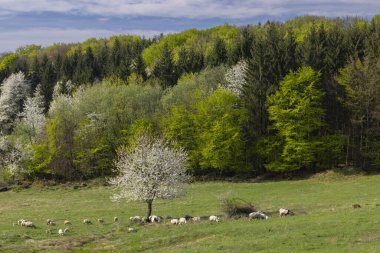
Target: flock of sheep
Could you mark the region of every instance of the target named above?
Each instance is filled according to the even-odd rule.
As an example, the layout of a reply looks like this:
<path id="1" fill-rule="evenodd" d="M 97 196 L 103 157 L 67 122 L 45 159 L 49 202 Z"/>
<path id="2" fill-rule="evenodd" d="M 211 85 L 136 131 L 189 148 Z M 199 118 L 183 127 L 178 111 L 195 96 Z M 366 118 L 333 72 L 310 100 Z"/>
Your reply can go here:
<path id="1" fill-rule="evenodd" d="M 141 223 L 160 223 L 164 221 L 164 217 L 153 215 L 148 217 L 134 216 L 129 218 L 130 222 Z M 170 218 L 170 223 L 174 225 L 180 225 L 185 224 L 189 222 L 195 223 L 201 221 L 201 217 L 199 216 L 193 217 L 189 215 L 185 215 L 184 217 L 178 218 Z M 249 220 L 254 219 L 267 219 L 270 217 L 264 213 L 260 211 L 256 211 L 249 214 Z M 29 228 L 36 228 L 36 225 L 32 221 L 28 221 L 24 219 L 20 219 L 13 225 L 18 225 Z M 279 216 L 283 216 L 294 215 L 294 213 L 288 209 L 280 208 L 279 211 Z M 222 219 L 216 215 L 212 215 L 207 218 L 211 222 L 218 222 Z M 67 228 L 62 228 L 58 229 L 58 235 L 62 236 L 69 232 L 69 228 L 65 227 Z M 49 226 L 56 226 L 57 222 L 51 219 L 47 219 L 46 224 Z M 87 225 L 92 224 L 91 220 L 85 218 L 82 223 Z M 68 220 L 64 220 L 63 224 L 66 226 L 71 225 L 71 222 Z M 129 227 L 127 232 L 136 232 L 136 228 Z M 103 224 L 104 220 L 102 218 L 98 218 L 98 223 Z M 47 229 L 46 232 L 47 234 L 51 234 L 54 232 L 50 229 Z M 118 217 L 114 217 L 113 219 L 115 223 L 118 221 Z"/>
<path id="2" fill-rule="evenodd" d="M 21 219 L 12 225 L 17 225 L 29 228 L 36 228 L 36 225 L 31 221 L 29 221 L 25 219 Z M 63 228 L 58 229 L 58 234 L 62 236 L 69 232 L 69 228 L 66 227 L 66 228 L 61 229 Z M 56 226 L 57 224 L 57 222 L 51 219 L 47 219 L 45 223 L 49 226 Z M 83 219 L 83 224 L 92 224 L 91 220 L 87 219 Z M 66 226 L 73 224 L 68 220 L 64 220 L 63 224 Z M 47 229 L 46 232 L 47 234 L 51 234 L 53 233 L 52 229 Z M 104 220 L 100 218 L 98 221 L 100 224 L 104 223 Z M 114 217 L 114 222 L 116 222 L 118 221 L 118 217 Z M 130 228 L 128 232 L 132 232 Z"/>

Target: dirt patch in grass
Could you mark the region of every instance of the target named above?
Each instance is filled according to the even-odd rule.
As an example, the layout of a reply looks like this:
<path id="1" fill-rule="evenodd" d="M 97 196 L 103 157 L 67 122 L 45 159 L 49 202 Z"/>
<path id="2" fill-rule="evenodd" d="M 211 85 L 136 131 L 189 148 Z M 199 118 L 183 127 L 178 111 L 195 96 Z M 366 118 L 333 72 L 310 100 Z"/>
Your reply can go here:
<path id="1" fill-rule="evenodd" d="M 31 244 L 36 247 L 40 249 L 48 250 L 49 249 L 71 250 L 74 248 L 78 247 L 82 247 L 86 244 L 94 240 L 92 239 L 48 239 L 46 240 L 28 240 L 27 243 Z"/>

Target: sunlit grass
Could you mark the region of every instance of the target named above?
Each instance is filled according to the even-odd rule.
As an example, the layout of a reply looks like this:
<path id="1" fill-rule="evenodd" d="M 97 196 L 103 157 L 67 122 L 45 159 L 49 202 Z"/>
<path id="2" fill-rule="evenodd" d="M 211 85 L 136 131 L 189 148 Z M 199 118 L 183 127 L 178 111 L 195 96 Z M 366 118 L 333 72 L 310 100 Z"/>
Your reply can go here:
<path id="1" fill-rule="evenodd" d="M 0 193 L 0 252 L 30 252 L 34 251 L 59 252 L 235 252 L 353 252 L 380 252 L 380 176 L 361 176 L 339 177 L 335 175 L 329 179 L 324 176 L 306 180 L 257 183 L 227 183 L 223 182 L 195 183 L 189 187 L 187 196 L 179 199 L 155 201 L 152 213 L 164 216 L 180 217 L 186 214 L 203 216 L 215 214 L 221 215 L 220 198 L 227 196 L 239 198 L 253 203 L 264 212 L 274 213 L 281 207 L 291 208 L 297 215 L 291 217 L 280 218 L 276 215 L 265 221 L 225 220 L 219 223 L 205 222 L 175 226 L 168 224 L 150 224 L 142 226 L 129 223 L 128 218 L 133 215 L 145 215 L 145 203 L 111 202 L 110 197 L 113 191 L 110 187 L 97 186 L 78 188 L 57 186 L 46 189 L 40 186 L 32 186 L 30 189 Z M 31 220 L 38 226 L 35 230 L 13 225 L 20 218 Z M 65 227 L 62 222 L 68 218 L 72 223 L 69 234 L 59 237 L 57 230 Z M 48 227 L 45 222 L 48 218 L 56 220 L 58 225 L 53 228 L 54 234 L 49 235 L 45 232 Z M 84 218 L 92 219 L 93 225 L 81 224 Z M 129 225 L 137 228 L 137 233 L 128 233 Z M 358 203 L 363 207 L 359 209 L 351 208 L 353 203 Z M 105 224 L 98 224 L 97 218 L 104 218 Z M 113 221 L 114 216 L 120 217 L 118 222 Z"/>

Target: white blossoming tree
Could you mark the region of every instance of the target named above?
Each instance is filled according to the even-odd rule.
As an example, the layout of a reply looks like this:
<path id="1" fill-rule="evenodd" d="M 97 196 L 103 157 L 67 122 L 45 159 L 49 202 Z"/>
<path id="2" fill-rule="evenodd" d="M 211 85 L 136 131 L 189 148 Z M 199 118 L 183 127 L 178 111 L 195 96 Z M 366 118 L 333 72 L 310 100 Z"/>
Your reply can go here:
<path id="1" fill-rule="evenodd" d="M 8 172 L 6 173 L 11 176 L 13 180 L 18 177 L 21 176 L 27 172 L 24 169 L 21 164 L 22 159 L 22 155 L 20 151 L 17 147 L 13 147 L 9 141 L 8 142 L 7 136 L 0 136 L 0 163 L 1 173 L 0 178 L 4 180 L 4 172 Z"/>
<path id="2" fill-rule="evenodd" d="M 21 119 L 21 123 L 23 126 L 23 130 L 27 135 L 31 144 L 35 144 L 41 137 L 43 135 L 46 124 L 46 118 L 44 114 L 44 99 L 42 95 L 41 96 L 40 86 L 37 86 L 36 90 L 33 97 L 28 97 L 25 102 L 23 111 L 20 115 Z"/>
<path id="3" fill-rule="evenodd" d="M 245 79 L 246 77 L 247 63 L 243 60 L 239 62 L 236 65 L 226 71 L 225 78 L 227 82 L 226 88 L 240 97 L 242 89 L 246 81 Z"/>
<path id="4" fill-rule="evenodd" d="M 71 80 L 69 80 L 65 82 L 61 81 L 58 81 L 54 87 L 53 93 L 53 97 L 56 97 L 62 94 L 72 94 L 73 90 L 74 90 L 74 86 Z"/>
<path id="5" fill-rule="evenodd" d="M 136 140 L 137 145 L 133 151 L 129 152 L 125 146 L 119 149 L 115 166 L 119 174 L 118 176 L 110 180 L 110 183 L 120 189 L 120 192 L 112 197 L 113 200 L 118 200 L 125 199 L 133 201 L 142 201 L 147 203 L 147 218 L 152 214 L 152 204 L 155 199 L 160 198 L 173 198 L 184 194 L 184 188 L 188 179 L 186 164 L 187 158 L 186 152 L 182 149 L 176 149 L 172 148 L 162 139 L 153 139 L 146 135 L 141 135 Z"/>
<path id="6" fill-rule="evenodd" d="M 2 83 L 0 101 L 0 125 L 1 129 L 5 132 L 10 132 L 13 126 L 14 122 L 16 118 L 19 114 L 23 107 L 24 101 L 29 94 L 30 89 L 30 85 L 22 72 L 18 72 L 17 74 L 13 74 Z"/>

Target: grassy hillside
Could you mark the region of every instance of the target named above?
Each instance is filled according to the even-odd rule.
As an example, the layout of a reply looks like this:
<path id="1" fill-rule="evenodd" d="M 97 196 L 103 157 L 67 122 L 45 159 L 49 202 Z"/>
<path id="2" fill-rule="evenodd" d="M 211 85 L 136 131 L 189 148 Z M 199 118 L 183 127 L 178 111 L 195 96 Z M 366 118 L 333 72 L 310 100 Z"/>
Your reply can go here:
<path id="1" fill-rule="evenodd" d="M 140 203 L 112 203 L 109 198 L 113 190 L 102 186 L 82 187 L 76 190 L 71 186 L 58 186 L 46 188 L 35 186 L 25 190 L 0 193 L 0 252 L 30 252 L 35 251 L 58 252 L 233 252 L 350 252 L 380 252 L 380 186 L 380 176 L 358 176 L 346 177 L 330 173 L 307 180 L 257 183 L 227 183 L 223 182 L 197 183 L 190 186 L 186 197 L 170 201 L 157 201 L 154 205 L 153 213 L 164 216 L 202 215 L 221 214 L 219 198 L 224 196 L 237 197 L 255 203 L 259 209 L 270 213 L 277 211 L 281 206 L 294 210 L 296 216 L 280 218 L 275 215 L 265 221 L 227 220 L 212 224 L 206 221 L 200 223 L 177 226 L 167 224 L 151 224 L 143 226 L 131 225 L 138 229 L 137 233 L 128 233 L 129 222 L 128 217 L 134 215 L 145 215 L 145 205 Z M 39 227 L 32 229 L 11 225 L 21 218 L 32 220 Z M 63 219 L 69 219 L 73 223 L 70 232 L 62 237 L 56 234 L 57 228 L 63 228 Z M 58 224 L 54 227 L 55 233 L 47 236 L 45 222 L 47 218 L 55 219 Z M 84 225 L 80 223 L 85 217 L 93 220 L 93 225 Z M 362 209 L 354 209 L 350 206 L 355 203 L 361 204 Z M 103 225 L 96 222 L 99 217 L 106 221 Z M 119 216 L 119 222 L 113 223 L 113 216 Z"/>

